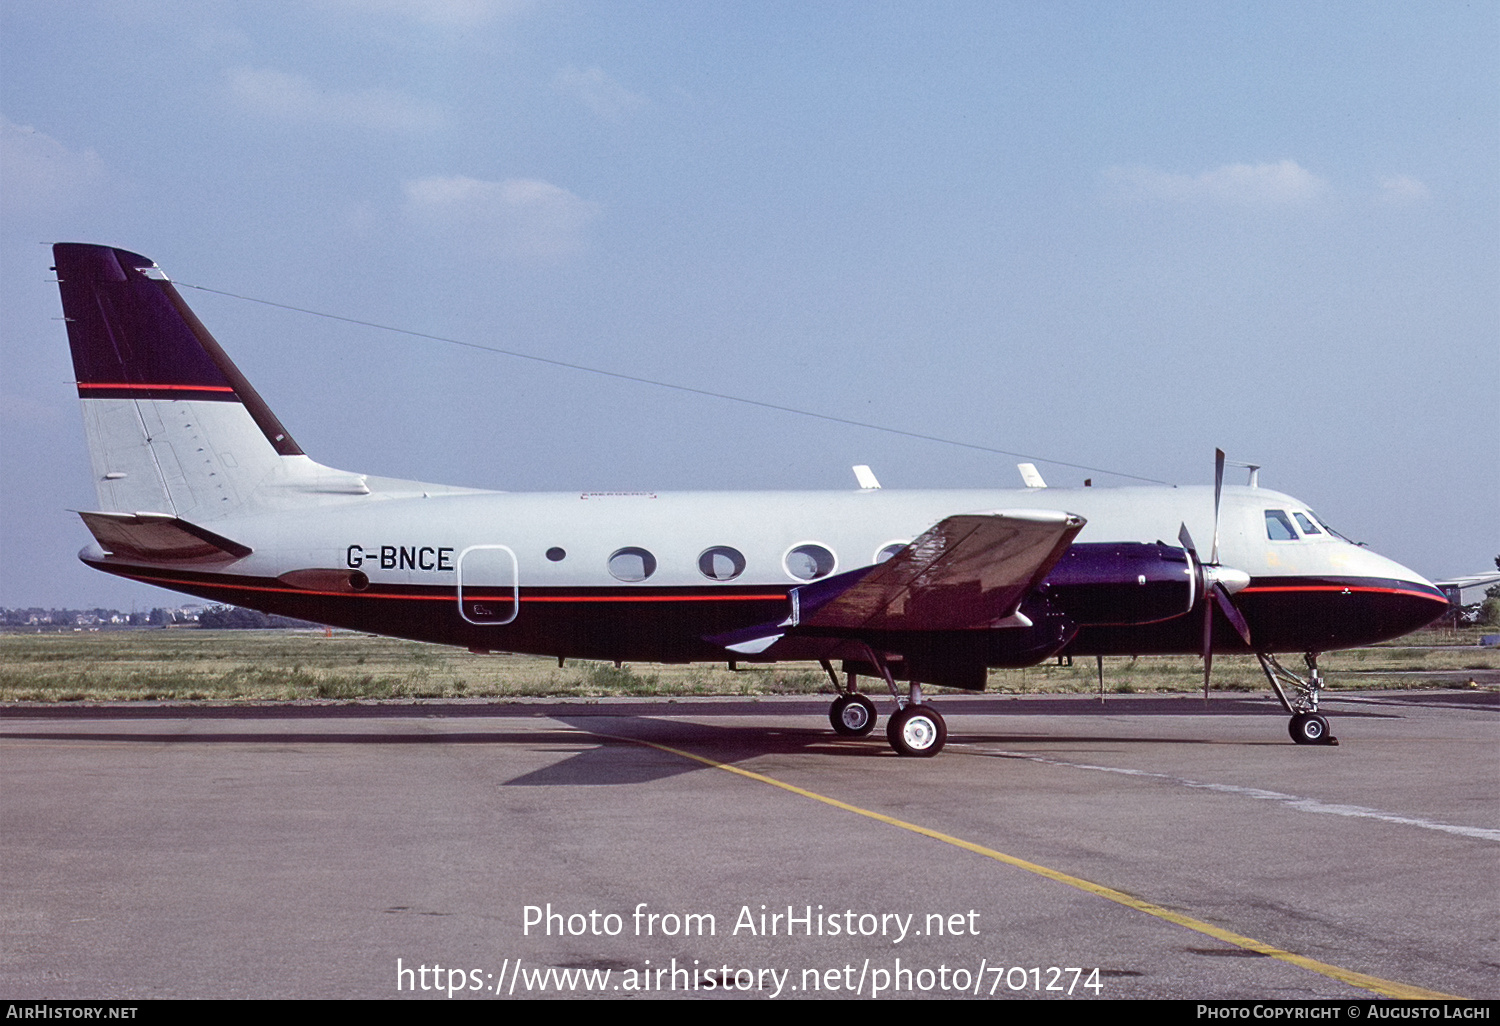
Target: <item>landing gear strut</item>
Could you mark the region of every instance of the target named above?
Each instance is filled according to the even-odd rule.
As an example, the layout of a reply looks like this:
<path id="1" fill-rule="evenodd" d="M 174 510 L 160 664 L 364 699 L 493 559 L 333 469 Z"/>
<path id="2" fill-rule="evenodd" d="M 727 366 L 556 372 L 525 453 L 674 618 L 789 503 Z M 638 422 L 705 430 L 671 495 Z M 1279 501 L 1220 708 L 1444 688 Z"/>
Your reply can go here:
<path id="1" fill-rule="evenodd" d="M 839 679 L 828 661 L 823 659 L 822 664 L 839 694 L 830 707 L 829 720 L 836 734 L 846 737 L 860 737 L 868 735 L 874 729 L 877 719 L 877 712 L 874 703 L 856 690 L 856 674 L 849 672 L 847 688 L 840 685 Z"/>
<path id="2" fill-rule="evenodd" d="M 919 683 L 910 682 L 907 694 L 903 696 L 885 658 L 868 649 L 866 653 L 870 663 L 879 669 L 895 700 L 897 709 L 887 721 L 887 738 L 894 751 L 903 756 L 932 757 L 942 750 L 946 741 L 946 724 L 940 713 L 924 702 Z M 836 733 L 850 737 L 865 736 L 875 727 L 876 711 L 872 702 L 856 690 L 856 673 L 849 671 L 847 687 L 841 685 L 830 664 L 825 660 L 822 665 L 840 693 L 830 709 L 830 720 Z"/>
<path id="3" fill-rule="evenodd" d="M 1273 654 L 1257 653 L 1261 666 L 1280 702 L 1291 716 L 1288 728 L 1292 740 L 1299 745 L 1322 745 L 1335 746 L 1340 743 L 1330 732 L 1327 719 L 1318 712 L 1318 696 L 1323 687 L 1323 679 L 1317 667 L 1317 652 L 1308 652 L 1303 656 L 1309 674 L 1305 678 L 1282 665 Z M 1290 699 L 1287 690 L 1292 692 Z"/>

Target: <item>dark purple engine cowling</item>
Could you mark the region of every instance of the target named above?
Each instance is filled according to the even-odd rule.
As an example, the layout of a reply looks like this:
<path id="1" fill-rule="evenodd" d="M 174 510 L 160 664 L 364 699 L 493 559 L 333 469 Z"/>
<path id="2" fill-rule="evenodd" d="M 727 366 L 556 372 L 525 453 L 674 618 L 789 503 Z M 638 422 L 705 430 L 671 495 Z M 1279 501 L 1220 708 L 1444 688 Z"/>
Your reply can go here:
<path id="1" fill-rule="evenodd" d="M 1184 615 L 1200 597 L 1196 595 L 1193 568 L 1185 549 L 1160 543 L 1076 543 L 1070 547 L 1045 580 L 1038 592 L 1078 625 L 1120 625 L 1152 623 Z"/>

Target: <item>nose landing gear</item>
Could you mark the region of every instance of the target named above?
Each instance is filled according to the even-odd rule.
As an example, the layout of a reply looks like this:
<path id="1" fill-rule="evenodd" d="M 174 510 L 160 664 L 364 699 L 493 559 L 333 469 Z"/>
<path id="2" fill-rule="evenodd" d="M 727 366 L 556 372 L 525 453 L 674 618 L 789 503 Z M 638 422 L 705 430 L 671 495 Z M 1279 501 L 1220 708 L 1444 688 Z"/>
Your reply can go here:
<path id="1" fill-rule="evenodd" d="M 1291 738 L 1296 744 L 1337 744 L 1337 740 L 1330 737 L 1327 720 L 1318 713 L 1304 713 L 1293 714 L 1288 727 Z"/>
<path id="2" fill-rule="evenodd" d="M 1284 667 L 1273 654 L 1256 653 L 1262 668 L 1279 700 L 1291 717 L 1288 727 L 1291 738 L 1296 744 L 1336 746 L 1340 743 L 1330 732 L 1328 722 L 1318 711 L 1318 698 L 1323 686 L 1322 676 L 1317 667 L 1317 652 L 1307 652 L 1304 656 L 1309 675 L 1305 678 Z M 1293 695 L 1289 698 L 1286 689 L 1290 689 Z"/>

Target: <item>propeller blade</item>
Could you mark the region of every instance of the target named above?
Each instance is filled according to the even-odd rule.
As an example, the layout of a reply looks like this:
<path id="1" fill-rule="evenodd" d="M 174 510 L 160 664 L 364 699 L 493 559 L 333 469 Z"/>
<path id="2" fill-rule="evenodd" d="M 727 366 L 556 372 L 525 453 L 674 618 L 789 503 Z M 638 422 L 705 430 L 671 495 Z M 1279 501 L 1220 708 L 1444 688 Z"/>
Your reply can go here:
<path id="1" fill-rule="evenodd" d="M 1204 700 L 1208 702 L 1211 679 L 1214 607 L 1218 607 L 1247 646 L 1251 644 L 1248 623 L 1232 600 L 1232 593 L 1219 577 L 1226 576 L 1243 580 L 1248 578 L 1241 572 L 1220 567 L 1219 552 L 1223 482 L 1226 457 L 1224 451 L 1216 448 L 1213 532 L 1209 558 L 1205 562 L 1198 555 L 1185 522 L 1181 524 L 1178 539 L 1189 555 L 1193 572 L 1190 577 L 1194 587 L 1193 600 L 1198 600 L 1197 592 L 1201 583 L 1203 610 L 1203 623 L 1200 649 L 1204 663 Z"/>
<path id="2" fill-rule="evenodd" d="M 1213 595 L 1221 610 L 1247 646 L 1251 644 L 1251 638 L 1248 624 L 1233 601 L 1230 592 L 1221 582 L 1215 581 L 1213 587 Z"/>
<path id="3" fill-rule="evenodd" d="M 1211 671 L 1212 655 L 1213 602 L 1205 594 L 1201 652 L 1204 662 L 1204 700 L 1208 702 Z"/>
<path id="4" fill-rule="evenodd" d="M 1197 600 L 1202 578 L 1202 572 L 1201 563 L 1197 556 L 1193 541 L 1185 523 L 1181 523 L 1178 539 L 1188 555 L 1189 563 L 1189 573 L 1188 577 L 1190 590 L 1187 611 L 1191 611 Z"/>
<path id="5" fill-rule="evenodd" d="M 1215 565 L 1219 563 L 1220 516 L 1220 511 L 1225 461 L 1225 454 L 1223 450 L 1216 448 L 1215 471 L 1214 522 L 1212 544 L 1209 563 Z"/>

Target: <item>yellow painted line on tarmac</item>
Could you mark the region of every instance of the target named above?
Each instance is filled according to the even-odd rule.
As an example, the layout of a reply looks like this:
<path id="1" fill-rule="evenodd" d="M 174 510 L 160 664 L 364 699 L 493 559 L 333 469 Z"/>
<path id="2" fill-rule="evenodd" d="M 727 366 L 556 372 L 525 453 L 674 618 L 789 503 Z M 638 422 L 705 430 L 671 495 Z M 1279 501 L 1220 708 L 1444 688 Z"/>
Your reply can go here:
<path id="1" fill-rule="evenodd" d="M 768 776 L 686 751 L 642 739 L 600 734 L 596 735 L 633 742 L 775 787 L 821 803 L 936 840 L 1055 881 L 1253 952 L 1280 960 L 1385 997 L 1406 1000 L 1463 1000 L 1454 996 L 1357 972 L 1291 952 L 1163 907 L 1116 889 L 1015 857 L 985 846 L 829 797 Z"/>

